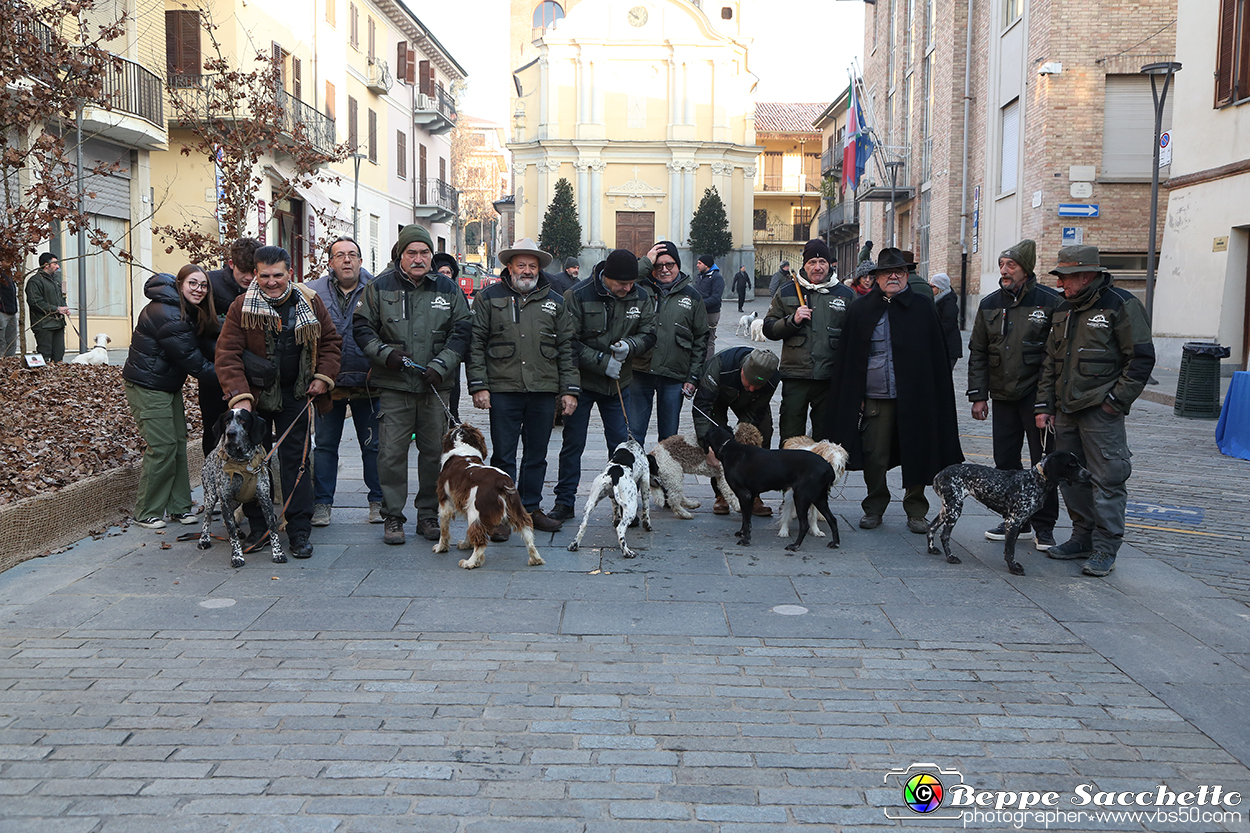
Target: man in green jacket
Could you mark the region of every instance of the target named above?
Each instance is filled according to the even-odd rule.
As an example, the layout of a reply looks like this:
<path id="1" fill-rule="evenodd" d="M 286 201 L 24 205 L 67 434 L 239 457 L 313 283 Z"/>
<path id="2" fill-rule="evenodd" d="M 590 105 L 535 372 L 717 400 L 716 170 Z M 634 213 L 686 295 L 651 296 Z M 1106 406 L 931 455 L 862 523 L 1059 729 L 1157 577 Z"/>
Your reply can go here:
<path id="1" fill-rule="evenodd" d="M 535 530 L 557 532 L 563 524 L 543 513 L 540 507 L 547 464 L 547 451 L 557 404 L 562 414 L 570 415 L 577 409 L 580 386 L 573 350 L 573 325 L 563 297 L 553 290 L 543 269 L 551 263 L 552 257 L 527 237 L 499 254 L 500 261 L 506 264 L 498 282 L 480 291 L 474 302 L 469 359 L 466 367 L 468 388 L 476 408 L 489 410 L 492 455 L 489 463 L 505 472 L 516 481 L 522 504 L 531 515 Z M 511 530 L 506 521 L 491 531 L 492 541 L 507 541 Z M 516 453 L 520 441 L 524 442 L 519 481 L 517 477 Z"/>
<path id="2" fill-rule="evenodd" d="M 1124 535 L 1127 496 L 1126 483 L 1131 473 L 1131 455 L 1127 443 L 1124 418 L 1148 381 L 1156 358 L 1145 307 L 1133 294 L 1114 286 L 1112 276 L 1101 268 L 1099 250 L 1092 245 L 1061 248 L 1054 271 L 1066 299 L 1054 311 L 1037 395 L 1035 423 L 1039 429 L 1054 428 L 1056 450 L 1073 452 L 1093 476 L 1093 483 L 1061 487 L 1073 524 L 1072 539 L 1047 551 L 1048 557 L 1065 560 L 1087 558 L 1083 573 L 1101 577 L 1111 573 Z"/>
<path id="3" fill-rule="evenodd" d="M 1053 443 L 1045 443 L 1035 423 L 1036 393 L 1054 308 L 1063 301 L 1060 293 L 1038 282 L 1035 275 L 1036 247 L 1034 240 L 1025 239 L 999 254 L 1000 288 L 983 298 L 976 315 L 969 344 L 967 396 L 971 402 L 971 416 L 977 420 L 986 420 L 990 412 L 989 401 L 993 401 L 992 436 L 995 468 L 1014 472 L 1022 469 L 1021 449 L 1027 437 L 1031 465 L 1037 464 L 1043 455 L 1053 449 Z M 1055 544 L 1053 530 L 1058 514 L 1058 493 L 1052 490 L 1030 523 L 1037 550 L 1045 551 Z M 990 541 L 1006 540 L 1004 523 L 984 533 Z M 1031 528 L 1027 521 L 1020 534 L 1026 538 Z"/>
<path id="4" fill-rule="evenodd" d="M 780 438 L 782 442 L 793 436 L 807 435 L 819 440 L 824 438 L 826 423 L 825 407 L 829 391 L 829 382 L 847 310 L 856 297 L 855 292 L 835 279 L 832 272 L 833 255 L 824 240 L 814 239 L 805 244 L 803 269 L 795 280 L 781 286 L 773 298 L 763 326 L 764 335 L 769 339 L 783 341 L 780 370 L 783 381 L 780 414 Z M 808 430 L 809 411 L 812 430 Z"/>
<path id="5" fill-rule="evenodd" d="M 414 503 L 417 513 L 416 533 L 431 541 L 439 539 L 436 484 L 440 469 L 441 439 L 450 424 L 443 403 L 455 383 L 461 362 L 468 352 L 472 317 L 463 292 L 453 280 L 431 270 L 433 243 L 428 231 L 415 223 L 402 228 L 388 267 L 366 286 L 353 317 L 353 336 L 373 365 L 369 384 L 380 390 L 381 407 L 378 470 L 383 499 L 384 543 L 404 544 L 404 506 L 407 502 L 409 445 L 415 433 L 418 452 L 418 490 Z M 414 363 L 425 370 L 407 366 Z"/>
<path id="6" fill-rule="evenodd" d="M 638 258 L 629 250 L 617 249 L 594 268 L 591 278 L 576 285 L 564 294 L 574 329 L 574 354 L 579 366 L 582 388 L 577 410 L 565 417 L 555 506 L 549 517 L 562 521 L 572 518 L 591 412 L 597 405 L 602 421 L 609 454 L 628 438 L 626 417 L 632 376 L 631 356 L 648 352 L 656 343 L 654 313 L 647 290 L 636 285 L 638 277 Z"/>
<path id="7" fill-rule="evenodd" d="M 63 362 L 65 350 L 65 333 L 67 317 L 70 313 L 58 274 L 60 268 L 58 258 L 49 251 L 39 256 L 39 269 L 26 280 L 25 292 L 29 310 L 30 322 L 36 341 L 36 349 L 47 362 Z"/>

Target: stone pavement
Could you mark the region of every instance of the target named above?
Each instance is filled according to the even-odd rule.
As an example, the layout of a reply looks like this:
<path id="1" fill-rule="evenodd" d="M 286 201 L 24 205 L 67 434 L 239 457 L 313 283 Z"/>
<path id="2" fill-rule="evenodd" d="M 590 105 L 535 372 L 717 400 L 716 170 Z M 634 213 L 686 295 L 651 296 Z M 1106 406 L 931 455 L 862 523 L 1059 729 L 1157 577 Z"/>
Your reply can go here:
<path id="1" fill-rule="evenodd" d="M 1250 794 L 1250 613 L 1245 604 L 1244 494 L 1244 469 L 1206 450 L 1214 424 L 1175 419 L 1164 405 L 1142 403 L 1129 418 L 1136 468 L 1130 494 L 1139 512 L 1114 574 L 1104 580 L 1082 577 L 1077 563 L 1050 561 L 1022 543 L 1023 578 L 1007 574 L 999 547 L 981 535 L 994 519 L 971 503 L 955 533 L 962 566 L 925 553 L 923 536 L 908 534 L 897 502 L 877 531 L 856 528 L 863 480 L 854 473 L 835 497 L 843 547 L 810 537 L 796 555 L 787 554 L 771 520 L 757 519 L 754 547 L 735 546 L 736 519 L 712 516 L 708 484 L 687 485 L 706 504 L 687 522 L 655 509 L 655 532 L 629 531 L 642 556 L 622 560 L 601 505 L 577 554 L 564 550 L 575 529 L 539 537 L 546 566 L 528 568 L 518 542 L 490 546 L 485 567 L 468 573 L 421 541 L 386 548 L 379 527 L 365 524 L 365 498 L 347 442 L 333 526 L 314 531 L 314 558 L 275 566 L 262 553 L 232 571 L 224 543 L 204 553 L 174 535 L 131 527 L 0 574 L 0 831 L 445 831 L 449 833 L 716 833 L 953 828 L 961 822 L 890 821 L 884 811 L 907 814 L 894 770 L 929 761 L 983 790 L 1059 791 L 1064 809 L 1079 784 L 1106 791 L 1197 791 L 1203 784 Z M 1174 824 L 1154 817 L 1023 819 L 1023 827 L 1089 830 L 1245 830 L 1250 824 L 1242 816 L 1211 816 Z M 989 438 L 960 401 L 969 458 L 984 461 Z M 582 493 L 607 454 L 591 440 Z M 736 317 L 727 312 L 720 339 L 728 347 Z M 982 830 L 1008 825 L 980 817 L 967 825 Z"/>

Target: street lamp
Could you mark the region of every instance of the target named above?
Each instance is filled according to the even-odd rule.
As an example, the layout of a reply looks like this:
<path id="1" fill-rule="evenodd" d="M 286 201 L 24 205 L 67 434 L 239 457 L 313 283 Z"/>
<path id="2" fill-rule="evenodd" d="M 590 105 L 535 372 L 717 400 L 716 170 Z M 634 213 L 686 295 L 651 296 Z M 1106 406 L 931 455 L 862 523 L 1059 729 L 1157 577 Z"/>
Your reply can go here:
<path id="1" fill-rule="evenodd" d="M 901 160 L 892 160 L 885 162 L 885 166 L 889 169 L 890 179 L 890 201 L 891 209 L 887 234 L 887 238 L 891 247 L 896 247 L 895 231 L 896 213 L 896 203 L 895 196 L 898 171 L 905 163 Z"/>
<path id="2" fill-rule="evenodd" d="M 358 197 L 359 187 L 359 174 L 361 161 L 366 158 L 366 154 L 357 152 L 350 155 L 354 162 L 354 188 L 353 211 L 353 238 L 358 241 L 360 236 L 358 227 L 359 211 Z"/>
<path id="3" fill-rule="evenodd" d="M 1159 179 L 1160 142 L 1164 109 L 1168 90 L 1173 75 L 1183 67 L 1180 62 L 1158 62 L 1142 66 L 1140 72 L 1150 76 L 1155 112 L 1155 121 L 1150 212 L 1150 229 L 1146 284 L 1146 306 L 1149 320 L 1153 322 L 1153 304 L 1156 272 L 1158 199 Z M 1159 90 L 1157 78 L 1163 77 L 1163 89 Z"/>

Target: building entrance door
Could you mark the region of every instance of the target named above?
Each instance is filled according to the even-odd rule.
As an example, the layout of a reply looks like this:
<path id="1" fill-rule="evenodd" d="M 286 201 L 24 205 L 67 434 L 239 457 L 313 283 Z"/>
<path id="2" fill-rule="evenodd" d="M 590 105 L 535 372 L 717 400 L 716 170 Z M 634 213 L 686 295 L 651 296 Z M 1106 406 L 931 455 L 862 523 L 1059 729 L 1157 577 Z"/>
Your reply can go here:
<path id="1" fill-rule="evenodd" d="M 628 249 L 636 255 L 640 257 L 645 255 L 655 243 L 655 212 L 625 212 L 617 211 L 616 216 L 616 227 L 615 242 L 616 248 Z"/>

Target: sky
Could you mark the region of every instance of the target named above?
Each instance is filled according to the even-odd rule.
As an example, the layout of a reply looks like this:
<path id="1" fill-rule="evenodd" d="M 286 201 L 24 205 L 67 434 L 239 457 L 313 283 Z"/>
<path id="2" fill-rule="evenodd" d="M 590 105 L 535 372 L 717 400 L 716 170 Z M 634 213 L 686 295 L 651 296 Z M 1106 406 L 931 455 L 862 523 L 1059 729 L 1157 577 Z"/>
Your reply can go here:
<path id="1" fill-rule="evenodd" d="M 759 78 L 756 101 L 801 102 L 830 102 L 848 85 L 847 66 L 862 54 L 864 4 L 856 0 L 742 0 L 757 3 L 759 12 L 753 15 L 757 23 L 748 57 L 749 69 Z M 467 114 L 509 126 L 509 98 L 513 88 L 508 63 L 508 0 L 407 0 L 407 5 L 469 74 L 469 84 L 459 110 Z"/>

